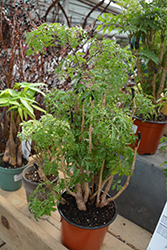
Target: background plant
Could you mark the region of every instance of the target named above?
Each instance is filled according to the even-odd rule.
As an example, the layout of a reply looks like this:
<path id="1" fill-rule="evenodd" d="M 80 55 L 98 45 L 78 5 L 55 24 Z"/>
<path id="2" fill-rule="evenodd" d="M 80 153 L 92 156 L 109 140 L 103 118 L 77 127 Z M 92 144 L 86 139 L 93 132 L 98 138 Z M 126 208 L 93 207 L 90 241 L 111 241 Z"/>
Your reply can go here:
<path id="1" fill-rule="evenodd" d="M 137 77 L 134 76 L 137 83 L 141 84 L 142 89 L 144 93 L 148 94 L 153 96 L 155 102 L 160 98 L 166 84 L 167 64 L 167 31 L 166 1 L 160 0 L 154 0 L 149 3 L 144 0 L 138 1 L 132 0 L 130 1 L 119 1 L 118 5 L 119 4 L 122 8 L 122 14 L 115 16 L 111 14 L 105 14 L 99 18 L 103 23 L 99 28 L 103 27 L 105 31 L 111 32 L 115 25 L 120 32 L 126 32 L 129 38 L 129 43 L 133 52 L 136 57 Z"/>
<path id="2" fill-rule="evenodd" d="M 34 119 L 35 117 L 34 112 L 34 108 L 41 111 L 41 112 L 45 112 L 44 110 L 39 107 L 37 102 L 35 100 L 35 92 L 39 92 L 43 95 L 45 94 L 36 87 L 38 87 L 43 84 L 39 83 L 33 84 L 24 82 L 22 83 L 15 83 L 15 84 L 12 89 L 8 88 L 0 91 L 0 107 L 7 107 L 10 119 L 10 125 L 9 136 L 6 145 L 5 152 L 3 158 L 3 162 L 7 162 L 13 166 L 17 166 L 18 167 L 22 166 L 22 149 L 21 142 L 17 135 L 21 130 L 20 122 L 24 120 L 23 119 L 27 120 L 29 116 L 30 117 Z"/>

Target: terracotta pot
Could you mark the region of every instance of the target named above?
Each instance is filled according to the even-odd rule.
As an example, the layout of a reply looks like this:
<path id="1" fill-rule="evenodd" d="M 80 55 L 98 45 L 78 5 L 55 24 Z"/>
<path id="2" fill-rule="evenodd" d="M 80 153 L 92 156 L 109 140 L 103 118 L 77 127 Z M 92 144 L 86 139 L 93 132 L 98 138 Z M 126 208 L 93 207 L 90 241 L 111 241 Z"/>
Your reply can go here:
<path id="1" fill-rule="evenodd" d="M 140 154 L 154 154 L 158 148 L 159 142 L 165 131 L 167 124 L 167 122 L 160 122 L 144 121 L 144 122 L 140 119 L 136 117 L 135 118 L 134 123 L 137 127 L 136 136 L 139 130 L 141 134 L 141 141 L 137 152 Z"/>
<path id="2" fill-rule="evenodd" d="M 162 112 L 167 115 L 167 100 L 165 104 L 161 110 L 161 112 Z M 167 126 L 164 133 L 165 136 L 167 136 Z"/>
<path id="3" fill-rule="evenodd" d="M 23 187 L 25 188 L 27 200 L 29 203 L 29 197 L 31 194 L 36 188 L 39 184 L 39 183 L 28 181 L 30 180 L 27 180 L 25 176 L 27 172 L 34 171 L 37 169 L 32 165 L 27 167 L 26 167 L 23 172 L 22 177 Z M 39 192 L 37 196 L 39 200 L 43 200 L 47 197 L 47 193 L 50 191 L 47 189 L 45 189 L 45 193 L 41 192 Z M 52 182 L 55 183 L 57 182 L 58 178 L 57 176 Z"/>
<path id="4" fill-rule="evenodd" d="M 109 222 L 104 226 L 89 228 L 91 227 L 83 227 L 69 221 L 64 215 L 60 209 L 58 205 L 58 210 L 61 216 L 61 238 L 62 244 L 68 248 L 70 250 L 99 250 L 102 244 L 106 234 L 109 226 L 115 219 L 117 215 L 117 207 L 115 201 L 114 203 L 116 210 L 115 214 L 111 221 Z"/>

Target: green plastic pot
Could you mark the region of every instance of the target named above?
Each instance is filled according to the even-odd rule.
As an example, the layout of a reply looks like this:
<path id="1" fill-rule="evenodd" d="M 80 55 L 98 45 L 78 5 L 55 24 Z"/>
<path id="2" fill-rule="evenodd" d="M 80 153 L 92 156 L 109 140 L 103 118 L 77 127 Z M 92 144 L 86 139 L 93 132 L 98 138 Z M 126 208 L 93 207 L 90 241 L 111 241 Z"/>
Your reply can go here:
<path id="1" fill-rule="evenodd" d="M 26 165 L 16 169 L 7 169 L 0 166 L 0 188 L 6 191 L 15 191 L 21 188 L 22 186 L 22 171 L 28 166 L 29 162 Z"/>

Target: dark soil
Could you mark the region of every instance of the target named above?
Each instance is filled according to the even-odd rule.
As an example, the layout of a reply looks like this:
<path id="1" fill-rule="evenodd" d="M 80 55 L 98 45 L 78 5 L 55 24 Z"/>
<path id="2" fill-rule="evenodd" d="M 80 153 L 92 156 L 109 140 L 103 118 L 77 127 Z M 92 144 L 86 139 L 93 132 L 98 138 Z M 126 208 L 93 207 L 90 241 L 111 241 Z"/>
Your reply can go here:
<path id="1" fill-rule="evenodd" d="M 150 121 L 161 122 L 167 122 L 167 115 L 161 112 L 160 113 L 159 112 L 157 116 L 153 115 L 150 119 L 150 116 L 148 116 L 146 120 Z M 139 119 L 143 119 L 143 116 L 141 115 L 137 117 L 141 118 Z"/>
<path id="2" fill-rule="evenodd" d="M 7 169 L 14 169 L 19 168 L 25 166 L 28 162 L 23 156 L 22 158 L 22 165 L 20 166 L 17 165 L 13 166 L 7 162 L 4 162 L 3 160 L 3 156 L 4 155 L 0 156 L 0 166 Z"/>
<path id="3" fill-rule="evenodd" d="M 36 171 L 31 171 L 26 173 L 25 175 L 26 179 L 32 182 L 39 183 L 43 182 L 43 181 L 40 177 L 37 171 L 35 170 Z M 54 174 L 50 174 L 52 175 L 46 176 L 47 177 L 49 181 L 53 181 L 56 177 Z"/>
<path id="4" fill-rule="evenodd" d="M 60 204 L 59 206 L 62 212 L 68 220 L 78 225 L 88 227 L 96 227 L 104 225 L 111 221 L 115 214 L 116 210 L 115 206 L 113 202 L 111 202 L 106 206 L 102 208 L 96 207 L 94 203 L 92 204 L 89 200 L 87 204 L 86 203 L 87 209 L 87 211 L 82 211 L 78 210 L 74 197 L 66 193 L 65 192 L 62 196 L 64 197 L 66 201 L 67 201 L 65 205 Z"/>

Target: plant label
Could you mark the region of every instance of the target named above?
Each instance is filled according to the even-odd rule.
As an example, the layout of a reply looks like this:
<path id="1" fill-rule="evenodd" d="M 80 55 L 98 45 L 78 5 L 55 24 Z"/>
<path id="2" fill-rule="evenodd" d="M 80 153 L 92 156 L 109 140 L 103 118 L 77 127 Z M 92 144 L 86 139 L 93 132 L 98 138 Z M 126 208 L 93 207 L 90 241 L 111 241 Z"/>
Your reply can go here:
<path id="1" fill-rule="evenodd" d="M 163 210 L 157 225 L 154 232 L 151 240 L 148 246 L 147 250 L 163 250 L 167 249 L 167 201 L 166 203 Z"/>
<path id="2" fill-rule="evenodd" d="M 136 133 L 138 126 L 137 125 L 133 125 L 132 128 L 134 135 Z"/>
<path id="3" fill-rule="evenodd" d="M 31 141 L 27 141 L 25 140 L 23 141 L 22 142 L 22 153 L 24 157 L 24 158 L 28 160 L 29 158 L 29 157 L 31 150 Z"/>
<path id="4" fill-rule="evenodd" d="M 21 173 L 17 175 L 14 175 L 14 182 L 16 182 L 22 179 L 22 173 Z"/>

